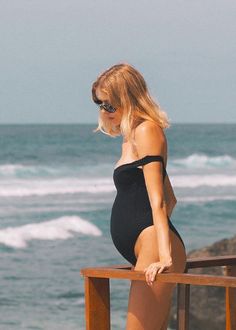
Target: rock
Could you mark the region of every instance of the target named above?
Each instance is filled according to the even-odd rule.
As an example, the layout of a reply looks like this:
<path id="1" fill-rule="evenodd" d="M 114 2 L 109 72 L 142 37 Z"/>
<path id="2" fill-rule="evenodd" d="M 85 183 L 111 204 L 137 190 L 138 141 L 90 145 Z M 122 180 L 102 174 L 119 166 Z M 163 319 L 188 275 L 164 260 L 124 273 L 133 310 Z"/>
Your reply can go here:
<path id="1" fill-rule="evenodd" d="M 220 330 L 225 329 L 225 288 L 220 287 L 204 286 L 195 285 L 190 287 L 190 297 L 189 330 Z M 231 255 L 236 255 L 236 236 L 216 242 L 210 246 L 205 247 L 201 249 L 191 251 L 187 254 L 187 258 L 192 258 Z M 223 275 L 223 267 L 210 267 L 208 268 L 202 268 L 192 269 L 188 271 L 189 273 L 200 274 Z M 175 288 L 169 321 L 169 326 L 173 329 L 177 329 L 176 301 L 177 291 Z"/>

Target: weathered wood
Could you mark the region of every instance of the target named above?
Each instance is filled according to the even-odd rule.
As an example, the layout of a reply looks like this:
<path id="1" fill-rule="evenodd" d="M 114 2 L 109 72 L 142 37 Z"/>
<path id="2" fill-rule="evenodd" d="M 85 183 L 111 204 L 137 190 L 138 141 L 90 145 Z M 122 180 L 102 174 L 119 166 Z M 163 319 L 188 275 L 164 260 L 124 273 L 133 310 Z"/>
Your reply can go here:
<path id="1" fill-rule="evenodd" d="M 189 328 L 189 308 L 190 290 L 190 286 L 188 283 L 187 285 L 183 284 L 178 284 L 177 287 L 177 330 L 188 330 Z"/>
<path id="2" fill-rule="evenodd" d="M 226 287 L 226 330 L 235 330 L 236 328 L 236 289 L 231 287 Z M 236 265 L 232 266 L 226 266 L 225 269 L 225 274 L 228 276 L 232 276 L 236 277 Z"/>
<path id="3" fill-rule="evenodd" d="M 85 277 L 85 312 L 86 326 L 86 330 L 110 330 L 110 296 L 109 279 L 93 278 L 89 277 Z"/>

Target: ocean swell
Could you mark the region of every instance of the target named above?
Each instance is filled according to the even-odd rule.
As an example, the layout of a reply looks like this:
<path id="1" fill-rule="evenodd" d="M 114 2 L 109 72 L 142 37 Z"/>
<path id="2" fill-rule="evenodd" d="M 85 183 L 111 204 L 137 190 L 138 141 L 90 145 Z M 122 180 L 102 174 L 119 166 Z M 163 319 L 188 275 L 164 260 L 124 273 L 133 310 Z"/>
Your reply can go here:
<path id="1" fill-rule="evenodd" d="M 5 245 L 9 247 L 18 248 L 23 248 L 27 247 L 27 242 L 35 239 L 40 240 L 48 240 L 63 239 L 67 239 L 73 236 L 73 233 L 79 233 L 84 235 L 99 236 L 103 235 L 100 229 L 93 224 L 77 216 L 66 216 L 40 223 L 32 223 L 25 225 L 17 227 L 8 227 L 0 230 L 0 243 Z"/>

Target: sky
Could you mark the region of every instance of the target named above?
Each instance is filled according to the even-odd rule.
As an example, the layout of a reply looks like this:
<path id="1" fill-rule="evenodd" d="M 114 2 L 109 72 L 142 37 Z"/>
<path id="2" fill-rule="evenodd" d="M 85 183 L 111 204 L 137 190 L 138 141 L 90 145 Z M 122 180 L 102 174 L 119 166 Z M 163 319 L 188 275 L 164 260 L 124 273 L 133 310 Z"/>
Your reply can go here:
<path id="1" fill-rule="evenodd" d="M 174 0 L 118 0 L 37 0 L 0 0 L 0 123 L 97 123 L 99 109 L 91 102 L 91 84 L 101 72 L 116 63 L 126 62 L 136 67 L 143 75 L 153 97 L 160 105 L 173 123 L 236 123 L 236 44 L 235 40 L 236 28 L 236 0 Z"/>

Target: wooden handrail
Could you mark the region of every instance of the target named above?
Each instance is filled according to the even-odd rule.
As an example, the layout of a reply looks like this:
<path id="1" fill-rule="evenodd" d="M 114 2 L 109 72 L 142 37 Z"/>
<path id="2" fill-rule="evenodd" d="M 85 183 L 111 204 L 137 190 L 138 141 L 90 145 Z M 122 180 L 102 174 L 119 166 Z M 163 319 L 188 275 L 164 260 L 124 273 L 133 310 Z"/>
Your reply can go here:
<path id="1" fill-rule="evenodd" d="M 190 290 L 190 285 L 216 286 L 226 288 L 226 330 L 236 330 L 236 255 L 229 255 L 227 256 L 222 256 L 198 258 L 188 258 L 184 273 L 171 273 L 165 272 L 157 275 L 155 280 L 168 283 L 177 283 L 177 300 L 178 330 L 188 330 Z M 126 264 L 124 265 L 119 265 L 92 267 L 82 269 L 81 273 L 85 278 L 85 301 L 86 323 L 86 330 L 110 330 L 110 296 L 109 279 L 120 279 L 145 281 L 145 276 L 143 272 L 132 270 L 130 265 Z M 220 276 L 204 274 L 190 274 L 186 272 L 190 269 L 197 268 L 215 267 L 216 266 L 224 266 L 225 270 L 224 275 Z"/>
<path id="2" fill-rule="evenodd" d="M 236 288 L 236 278 L 229 276 L 220 276 L 201 274 L 195 274 L 171 273 L 164 273 L 160 274 L 157 274 L 155 280 L 161 282 L 176 283 L 180 283 L 194 285 L 214 286 L 221 287 L 232 287 Z M 102 271 L 98 270 L 93 272 L 91 268 L 83 271 L 83 275 L 88 277 L 95 278 L 103 278 L 120 279 L 124 279 L 145 281 L 145 277 L 143 272 L 138 271 L 134 271 L 119 269 L 111 269 L 107 268 Z"/>
<path id="3" fill-rule="evenodd" d="M 187 269 L 198 268 L 202 268 L 220 266 L 226 266 L 235 265 L 236 261 L 236 256 L 234 255 L 228 255 L 226 256 L 222 256 L 194 258 L 189 258 L 186 263 L 186 267 Z M 131 270 L 131 265 L 129 264 L 119 264 L 121 265 L 102 266 L 92 267 L 81 269 L 81 274 L 85 276 L 85 271 L 87 274 L 88 270 L 92 274 L 93 270 L 98 270 L 96 271 L 101 272 L 106 269 L 112 271 L 113 269 L 117 270 L 118 269 L 122 269 L 122 271 L 127 270 Z"/>
<path id="4" fill-rule="evenodd" d="M 187 261 L 186 265 L 187 269 L 196 268 L 214 267 L 217 266 L 224 266 L 235 265 L 236 261 L 236 255 L 228 255 L 226 256 L 203 257 L 195 258 L 191 258 L 187 259 Z"/>

